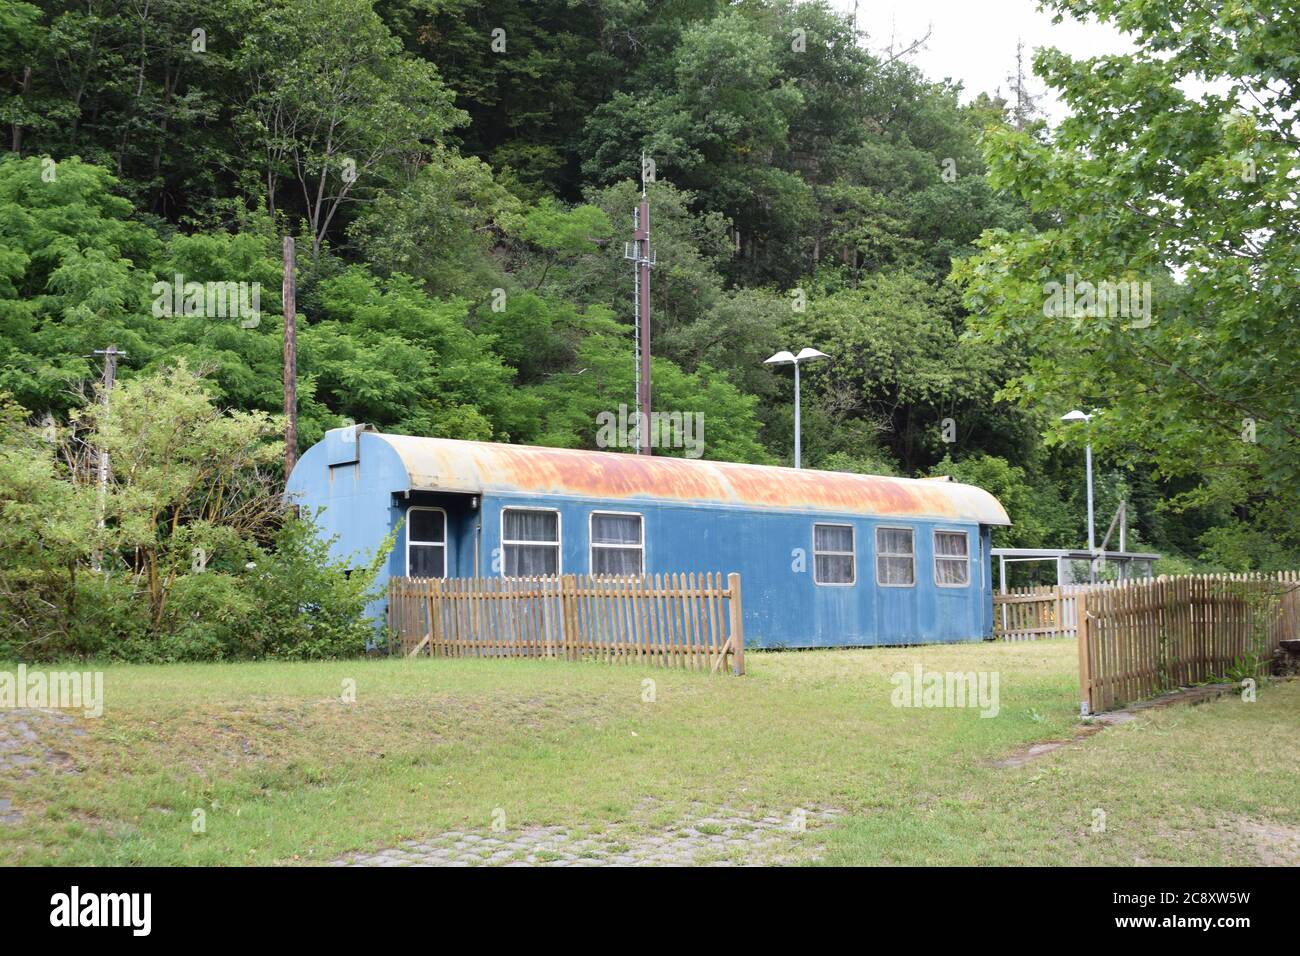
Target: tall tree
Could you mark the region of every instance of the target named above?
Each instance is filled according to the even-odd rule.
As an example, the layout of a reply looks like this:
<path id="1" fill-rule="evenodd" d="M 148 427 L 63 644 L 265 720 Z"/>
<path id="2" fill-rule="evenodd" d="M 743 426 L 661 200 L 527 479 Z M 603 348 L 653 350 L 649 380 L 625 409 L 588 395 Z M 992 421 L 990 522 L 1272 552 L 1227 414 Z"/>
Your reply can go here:
<path id="1" fill-rule="evenodd" d="M 1077 406 L 1103 409 L 1092 432 L 1099 443 L 1131 458 L 1148 458 L 1164 477 L 1196 476 L 1202 493 L 1248 511 L 1273 494 L 1293 490 L 1300 475 L 1300 341 L 1296 333 L 1300 228 L 1294 212 L 1299 196 L 1300 19 L 1285 0 L 1209 5 L 1191 0 L 1055 0 L 1056 11 L 1112 23 L 1133 39 L 1137 53 L 1076 60 L 1052 48 L 1038 51 L 1035 68 L 1072 110 L 1047 143 L 1018 130 L 994 130 L 985 150 L 995 184 L 1019 194 L 1046 219 L 1044 230 L 991 231 L 980 242 L 982 252 L 955 269 L 982 337 L 1031 342 L 1035 358 L 1006 392 L 1026 403 L 1062 410 Z M 1102 282 L 1125 283 L 1120 289 L 1097 290 Z M 1195 80 L 1212 90 L 1194 96 Z M 1077 291 L 1073 301 L 1060 295 L 1067 286 Z"/>
<path id="2" fill-rule="evenodd" d="M 262 153 L 262 174 L 268 208 L 274 215 L 282 178 L 287 177 L 298 186 L 298 208 L 307 216 L 315 258 L 342 206 L 397 180 L 399 173 L 420 163 L 443 134 L 464 119 L 430 63 L 407 56 L 367 0 L 275 0 L 257 16 L 236 60 L 246 75 L 249 94 L 241 129 Z"/>

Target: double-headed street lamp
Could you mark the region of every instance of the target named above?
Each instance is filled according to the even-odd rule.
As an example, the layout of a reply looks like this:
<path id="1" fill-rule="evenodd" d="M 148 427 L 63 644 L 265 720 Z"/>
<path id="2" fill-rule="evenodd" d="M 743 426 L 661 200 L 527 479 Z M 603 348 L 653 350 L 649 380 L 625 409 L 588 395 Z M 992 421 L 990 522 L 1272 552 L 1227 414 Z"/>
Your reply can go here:
<path id="1" fill-rule="evenodd" d="M 1090 435 L 1086 442 L 1085 455 L 1086 463 L 1087 512 L 1088 526 L 1088 548 L 1090 556 L 1090 579 L 1095 582 L 1096 576 L 1095 536 L 1094 523 L 1094 500 L 1091 442 Z M 1090 426 L 1093 415 L 1076 409 L 1069 412 L 1060 419 L 1065 422 L 1084 422 Z"/>
<path id="2" fill-rule="evenodd" d="M 788 351 L 781 351 L 766 359 L 764 364 L 773 365 L 794 364 L 794 468 L 801 468 L 801 413 L 799 364 L 828 358 L 827 354 L 807 346 L 796 355 Z"/>

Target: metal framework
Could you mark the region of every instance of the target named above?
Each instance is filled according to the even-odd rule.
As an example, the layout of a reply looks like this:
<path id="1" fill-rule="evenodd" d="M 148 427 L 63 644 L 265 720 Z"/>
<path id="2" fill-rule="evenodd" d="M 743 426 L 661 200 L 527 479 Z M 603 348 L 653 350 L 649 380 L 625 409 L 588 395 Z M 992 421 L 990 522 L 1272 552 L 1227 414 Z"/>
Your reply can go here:
<path id="1" fill-rule="evenodd" d="M 637 412 L 635 423 L 637 432 L 636 445 L 639 454 L 651 455 L 649 431 L 650 409 L 650 269 L 655 265 L 656 257 L 650 242 L 650 226 L 648 200 L 646 196 L 644 172 L 645 164 L 643 156 L 643 172 L 642 195 L 638 206 L 633 213 L 633 240 L 625 243 L 624 258 L 634 263 L 634 348 Z"/>
<path id="2" fill-rule="evenodd" d="M 1038 562 L 1055 562 L 1057 586 L 1075 583 L 1068 564 L 1075 561 L 1090 562 L 1090 577 L 1095 577 L 1095 570 L 1111 561 L 1118 566 L 1120 580 L 1127 580 L 1136 576 L 1152 578 L 1154 562 L 1162 556 L 1158 553 L 1098 550 L 1094 553 L 1084 549 L 1053 549 L 993 548 L 990 553 L 999 563 L 999 593 L 1007 594 L 1006 566 L 1011 563 Z M 1141 574 L 1135 574 L 1134 570 L 1141 570 Z"/>

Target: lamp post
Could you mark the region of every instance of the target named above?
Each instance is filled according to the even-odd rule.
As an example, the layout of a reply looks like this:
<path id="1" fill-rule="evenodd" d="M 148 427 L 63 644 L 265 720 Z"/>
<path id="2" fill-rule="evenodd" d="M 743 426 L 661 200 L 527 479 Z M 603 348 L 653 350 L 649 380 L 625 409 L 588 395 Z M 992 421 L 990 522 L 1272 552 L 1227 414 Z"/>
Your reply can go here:
<path id="1" fill-rule="evenodd" d="M 794 368 L 794 468 L 801 468 L 801 410 L 800 387 L 800 364 L 828 358 L 827 354 L 807 346 L 796 355 L 784 350 L 777 353 L 765 360 L 764 364 L 773 365 L 793 364 Z"/>
<path id="2" fill-rule="evenodd" d="M 1095 584 L 1096 576 L 1095 535 L 1094 524 L 1094 503 L 1092 461 L 1090 430 L 1085 449 L 1087 502 L 1088 536 L 1088 548 L 1090 556 L 1090 581 Z M 1093 415 L 1076 409 L 1069 412 L 1060 419 L 1066 422 L 1084 421 L 1089 427 Z"/>

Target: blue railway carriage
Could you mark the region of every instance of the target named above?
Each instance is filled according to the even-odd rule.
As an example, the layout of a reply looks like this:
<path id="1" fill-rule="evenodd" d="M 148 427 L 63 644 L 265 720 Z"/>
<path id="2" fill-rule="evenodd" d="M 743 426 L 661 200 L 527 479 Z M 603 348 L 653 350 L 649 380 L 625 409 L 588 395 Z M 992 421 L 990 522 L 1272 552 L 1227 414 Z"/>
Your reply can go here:
<path id="1" fill-rule="evenodd" d="M 708 461 L 393 435 L 356 425 L 331 431 L 301 457 L 287 483 L 290 500 L 320 514 L 321 533 L 334 538 L 333 555 L 361 567 L 393 528 L 401 527 L 382 576 L 452 576 L 738 572 L 742 575 L 746 643 L 751 646 L 819 647 L 971 641 L 992 636 L 990 527 L 1010 523 L 999 501 L 982 489 L 941 479 L 908 479 Z M 382 620 L 383 602 L 371 609 Z"/>

